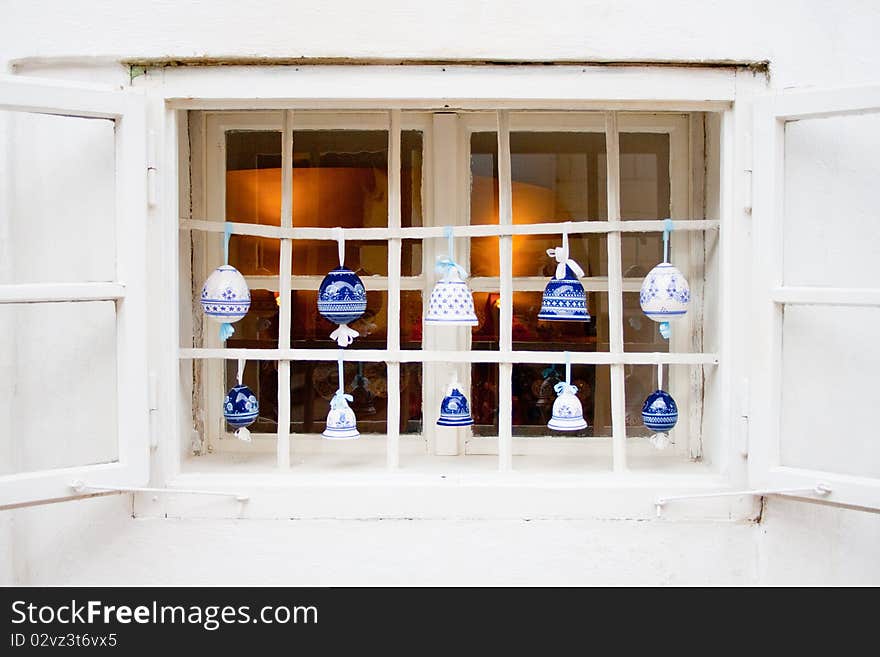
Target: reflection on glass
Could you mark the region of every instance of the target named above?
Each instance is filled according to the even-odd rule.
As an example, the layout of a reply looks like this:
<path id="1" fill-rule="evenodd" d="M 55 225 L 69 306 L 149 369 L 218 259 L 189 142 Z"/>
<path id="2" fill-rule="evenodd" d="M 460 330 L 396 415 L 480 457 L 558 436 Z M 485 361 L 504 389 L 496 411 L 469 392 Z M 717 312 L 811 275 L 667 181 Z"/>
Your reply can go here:
<path id="1" fill-rule="evenodd" d="M 293 174 L 293 225 L 312 227 L 386 227 L 388 214 L 387 131 L 347 130 L 307 130 L 294 133 Z M 227 131 L 226 220 L 280 226 L 281 200 L 281 133 L 269 131 Z M 420 131 L 402 131 L 401 136 L 401 221 L 403 226 L 422 226 L 423 137 Z M 279 240 L 235 235 L 230 244 L 230 262 L 246 275 L 278 274 Z M 293 273 L 299 275 L 322 275 L 338 264 L 336 243 L 327 240 L 313 241 L 296 240 L 293 244 Z M 387 245 L 381 241 L 349 241 L 346 246 L 346 266 L 360 273 L 387 275 Z M 406 239 L 402 246 L 402 274 L 408 276 L 421 274 L 421 242 Z"/>
<path id="2" fill-rule="evenodd" d="M 422 349 L 422 319 L 423 315 L 422 292 L 418 290 L 402 290 L 401 295 L 400 340 L 402 349 Z"/>
<path id="3" fill-rule="evenodd" d="M 561 222 L 579 220 L 601 220 L 607 218 L 605 175 L 601 169 L 605 166 L 605 139 L 603 133 L 551 132 L 515 132 L 510 135 L 514 224 Z M 498 222 L 497 138 L 495 133 L 474 133 L 471 138 L 471 224 L 493 224 Z M 513 236 L 513 276 L 549 276 L 553 266 L 545 250 L 559 244 L 559 235 L 549 236 Z M 571 257 L 581 264 L 588 276 L 607 275 L 607 250 L 604 236 L 576 235 L 570 241 Z M 475 276 L 499 276 L 498 238 L 488 238 L 474 238 L 471 243 L 471 261 Z"/>
<path id="4" fill-rule="evenodd" d="M 386 364 L 382 362 L 346 362 L 344 366 L 345 390 L 354 397 L 350 405 L 356 414 L 358 429 L 362 434 L 385 434 L 387 429 L 387 406 L 389 394 L 396 394 L 400 396 L 401 415 L 400 432 L 406 434 L 421 433 L 421 364 L 401 364 L 400 391 L 388 391 L 387 386 L 387 373 Z M 338 387 L 337 363 L 324 361 L 318 362 L 292 361 L 291 366 L 291 432 L 296 433 L 321 433 L 324 429 L 330 401 Z"/>
<path id="5" fill-rule="evenodd" d="M 638 292 L 624 292 L 623 296 L 623 318 L 624 350 L 630 352 L 669 352 L 669 342 L 660 335 L 658 323 L 645 316 L 640 306 Z M 677 323 L 672 322 L 672 331 L 676 330 Z"/>
<path id="6" fill-rule="evenodd" d="M 227 221 L 243 223 L 280 225 L 281 201 L 281 133 L 276 131 L 226 131 L 226 188 L 225 217 Z M 279 251 L 279 240 L 251 236 L 235 235 L 230 239 L 229 262 L 245 275 L 270 275 L 278 273 Z"/>
<path id="7" fill-rule="evenodd" d="M 547 428 L 556 394 L 554 386 L 565 378 L 565 364 L 561 361 L 553 364 L 514 364 L 512 370 L 512 398 L 513 436 L 531 436 L 590 437 L 611 435 L 611 414 L 609 388 L 609 366 L 572 365 L 572 383 L 578 387 L 577 395 L 581 402 L 588 428 L 575 432 L 554 432 Z M 472 382 L 472 411 L 474 419 L 473 434 L 479 436 L 498 436 L 498 366 L 494 364 L 474 363 L 471 370 Z"/>

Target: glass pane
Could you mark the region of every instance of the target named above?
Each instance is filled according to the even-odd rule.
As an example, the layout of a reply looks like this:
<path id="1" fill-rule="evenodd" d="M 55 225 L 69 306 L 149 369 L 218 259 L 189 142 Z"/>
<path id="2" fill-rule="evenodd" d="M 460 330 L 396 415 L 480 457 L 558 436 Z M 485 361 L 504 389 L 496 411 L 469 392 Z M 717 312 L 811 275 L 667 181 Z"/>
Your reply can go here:
<path id="1" fill-rule="evenodd" d="M 605 133 L 549 132 L 514 132 L 510 135 L 513 194 L 513 220 L 515 224 L 595 220 L 603 220 L 607 218 L 606 186 L 599 184 L 599 168 L 605 152 Z M 560 235 L 538 236 L 513 236 L 513 276 L 548 276 L 556 267 L 545 251 L 561 244 Z M 607 276 L 607 248 L 604 235 L 571 235 L 570 242 L 570 255 L 584 270 L 587 276 Z"/>
<path id="2" fill-rule="evenodd" d="M 281 210 L 281 133 L 276 131 L 226 131 L 226 221 L 279 226 Z M 233 235 L 230 241 L 230 263 L 245 275 L 272 275 L 278 273 L 279 261 L 279 240 L 251 236 Z"/>
<path id="3" fill-rule="evenodd" d="M 493 132 L 480 132 L 471 134 L 470 154 L 471 189 L 470 194 L 470 225 L 498 224 L 499 219 L 498 186 L 497 134 Z M 478 237 L 470 239 L 470 272 L 472 276 L 498 276 L 500 263 L 499 256 L 499 239 L 495 237 Z"/>
<path id="4" fill-rule="evenodd" d="M 621 133 L 619 137 L 620 143 L 620 198 L 622 219 L 660 219 L 670 217 L 670 162 L 669 158 L 670 140 L 668 133 Z M 658 234 L 655 239 L 662 239 Z"/>
<path id="5" fill-rule="evenodd" d="M 278 399 L 277 395 L 278 387 L 278 361 L 250 360 L 246 365 L 242 382 L 253 391 L 259 402 L 259 414 L 256 422 L 247 428 L 253 433 L 273 433 L 277 432 Z M 224 393 L 236 385 L 237 367 L 237 362 L 233 360 L 226 360 L 225 365 L 225 386 Z M 224 423 L 224 431 L 231 432 L 230 426 Z"/>
<path id="6" fill-rule="evenodd" d="M 513 364 L 512 389 L 513 436 L 611 436 L 611 419 L 609 373 L 609 366 L 572 365 L 572 383 L 578 387 L 577 396 L 581 401 L 588 428 L 573 432 L 556 432 L 547 428 L 556 394 L 553 386 L 565 377 L 565 365 L 562 361 L 552 364 Z M 472 411 L 474 419 L 473 434 L 479 436 L 498 436 L 498 366 L 494 364 L 475 363 L 471 365 L 472 387 Z"/>
<path id="7" fill-rule="evenodd" d="M 643 279 L 651 269 L 663 260 L 663 250 L 662 233 L 621 233 L 621 254 L 622 270 L 624 278 Z M 675 237 L 674 233 L 670 242 L 670 249 Z"/>
<path id="8" fill-rule="evenodd" d="M 0 394 L 9 427 L 0 436 L 0 474 L 10 474 L 110 462 L 118 460 L 117 433 L 117 376 L 115 303 L 110 301 L 39 304 L 0 304 L 0 330 L 4 337 L 0 351 L 0 368 L 3 372 Z"/>
<path id="9" fill-rule="evenodd" d="M 423 168 L 423 135 L 421 131 L 401 131 L 401 223 L 403 227 L 423 226 L 423 203 L 422 190 Z"/>
<path id="10" fill-rule="evenodd" d="M 473 295 L 475 311 L 479 323 L 471 329 L 472 340 L 471 345 L 471 350 L 499 350 L 500 302 L 500 294 L 496 292 L 475 292 Z"/>
<path id="11" fill-rule="evenodd" d="M 388 133 L 382 130 L 307 130 L 294 132 L 293 177 L 293 226 L 358 228 L 363 227 L 386 227 L 388 211 L 388 181 L 387 177 Z M 336 243 L 329 241 L 297 241 L 293 245 L 294 274 L 322 275 L 338 264 Z M 345 265 L 351 269 L 368 275 L 387 270 L 387 245 L 382 241 L 347 243 Z"/>
<path id="12" fill-rule="evenodd" d="M 0 215 L 0 283 L 22 283 L 112 281 L 116 278 L 115 178 L 115 123 L 110 120 L 9 112 L 0 112 L 5 129 L 3 156 L 5 181 L 3 199 L 4 210 Z"/>
<path id="13" fill-rule="evenodd" d="M 785 466 L 880 478 L 880 442 L 876 437 L 876 374 L 880 367 L 880 352 L 877 348 L 876 328 L 880 320 L 880 307 L 865 307 L 788 305 L 784 308 L 781 390 L 780 463 Z"/>
<path id="14" fill-rule="evenodd" d="M 336 344 L 328 337 L 339 326 L 323 317 L 317 312 L 317 290 L 297 290 L 292 292 L 292 307 L 291 340 L 294 348 L 336 348 Z M 387 291 L 367 291 L 367 308 L 363 315 L 349 326 L 360 333 L 348 349 L 381 349 L 387 347 Z"/>
<path id="15" fill-rule="evenodd" d="M 880 259 L 880 240 L 876 239 L 878 228 L 876 198 L 878 171 L 877 153 L 880 148 L 880 113 L 862 115 L 793 121 L 785 123 L 785 158 L 783 246 L 784 284 L 795 286 L 876 287 L 876 264 Z"/>
<path id="16" fill-rule="evenodd" d="M 609 350 L 607 292 L 588 292 L 588 309 L 592 319 L 588 322 L 551 321 L 539 320 L 537 316 L 541 307 L 543 294 L 539 292 L 515 292 L 513 296 L 513 346 L 515 350 L 544 351 L 562 351 L 566 350 L 586 351 Z"/>
<path id="17" fill-rule="evenodd" d="M 227 341 L 227 348 L 277 348 L 278 343 L 279 309 L 277 293 L 266 289 L 250 289 L 251 305 L 246 316 L 234 324 L 235 333 Z M 205 320 L 204 325 L 205 329 L 216 331 L 219 325 L 215 322 Z"/>
<path id="18" fill-rule="evenodd" d="M 400 390 L 388 392 L 386 364 L 373 362 L 361 363 L 346 363 L 344 365 L 346 391 L 355 398 L 350 404 L 356 415 L 358 430 L 364 434 L 385 434 L 387 430 L 387 403 L 389 394 L 400 394 L 401 417 L 400 432 L 406 434 L 421 433 L 421 364 L 401 364 Z M 295 433 L 321 433 L 324 429 L 330 401 L 338 387 L 337 362 L 309 362 L 293 361 L 291 365 L 292 374 L 291 395 L 291 431 Z"/>
<path id="19" fill-rule="evenodd" d="M 638 292 L 623 292 L 623 316 L 624 350 L 628 352 L 669 352 L 669 342 L 660 335 L 659 328 L 660 324 L 647 317 L 643 312 L 640 305 Z M 671 329 L 674 333 L 678 327 L 678 323 L 671 323 Z"/>
<path id="20" fill-rule="evenodd" d="M 400 332 L 401 348 L 406 349 L 422 349 L 422 319 L 423 315 L 422 292 L 417 290 L 403 290 L 401 294 L 401 309 Z"/>

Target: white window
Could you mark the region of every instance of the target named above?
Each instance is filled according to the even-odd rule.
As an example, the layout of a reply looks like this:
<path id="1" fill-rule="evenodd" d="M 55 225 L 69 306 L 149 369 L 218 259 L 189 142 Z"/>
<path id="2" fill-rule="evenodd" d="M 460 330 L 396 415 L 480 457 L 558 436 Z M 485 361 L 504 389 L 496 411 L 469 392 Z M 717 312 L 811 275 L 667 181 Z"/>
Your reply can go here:
<path id="1" fill-rule="evenodd" d="M 703 220 L 703 182 L 705 118 L 702 113 L 425 111 L 347 112 L 290 110 L 266 112 L 191 112 L 188 118 L 189 146 L 198 165 L 191 177 L 193 218 L 182 223 L 191 241 L 181 243 L 183 356 L 193 358 L 192 425 L 196 458 L 186 459 L 185 469 L 264 466 L 268 456 L 307 467 L 370 468 L 387 463 L 431 469 L 436 456 L 462 456 L 480 468 L 510 469 L 521 456 L 523 467 L 570 473 L 626 469 L 628 454 L 654 468 L 693 466 L 702 472 L 703 369 L 715 369 L 719 357 L 702 349 L 704 275 L 716 265 L 705 247 L 717 240 L 718 221 Z M 359 445 L 329 443 L 320 437 L 331 396 L 337 388 L 336 359 L 340 353 L 328 336 L 334 327 L 316 312 L 316 291 L 324 274 L 336 265 L 335 225 L 346 230 L 346 264 L 359 273 L 368 291 L 368 311 L 354 326 L 362 334 L 346 352 L 346 382 L 364 439 Z M 687 320 L 676 324 L 669 343 L 639 310 L 638 289 L 645 274 L 663 258 L 662 231 L 666 217 L 677 220 L 670 257 L 691 281 L 694 298 Z M 234 222 L 229 262 L 243 272 L 252 290 L 252 310 L 223 349 L 214 324 L 202 318 L 196 295 L 207 275 L 222 262 L 223 222 Z M 453 226 L 458 261 L 468 270 L 480 324 L 472 329 L 422 324 L 423 306 L 436 280 L 434 260 L 447 251 L 444 226 Z M 563 222 L 568 222 L 573 257 L 585 268 L 591 323 L 538 322 L 542 292 L 552 271 L 546 249 L 560 244 Z M 658 364 L 665 368 L 667 387 L 678 400 L 681 420 L 674 432 L 675 448 L 664 454 L 652 450 L 639 414 L 645 397 L 656 388 Z M 232 385 L 238 358 L 249 358 L 245 379 L 261 402 L 255 445 L 234 440 L 221 414 L 224 392 Z M 574 435 L 552 435 L 546 424 L 568 352 L 589 428 Z M 476 425 L 468 430 L 436 426 L 440 402 L 453 369 L 469 395 Z"/>
<path id="2" fill-rule="evenodd" d="M 149 464 L 145 294 L 146 174 L 144 99 L 140 93 L 6 77 L 0 81 L 0 150 L 3 154 L 0 220 L 0 330 L 3 334 L 0 393 L 7 428 L 0 439 L 0 507 L 75 496 L 74 483 L 84 480 L 94 486 L 146 484 Z"/>

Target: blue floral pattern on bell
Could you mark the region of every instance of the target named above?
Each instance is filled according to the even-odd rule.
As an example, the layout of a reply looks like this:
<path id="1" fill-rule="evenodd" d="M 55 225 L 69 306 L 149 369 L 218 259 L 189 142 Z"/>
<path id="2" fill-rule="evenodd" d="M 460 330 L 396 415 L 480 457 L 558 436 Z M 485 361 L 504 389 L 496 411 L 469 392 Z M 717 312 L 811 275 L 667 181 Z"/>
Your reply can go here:
<path id="1" fill-rule="evenodd" d="M 453 427 L 468 426 L 474 423 L 470 413 L 468 401 L 460 388 L 459 383 L 454 383 L 447 389 L 447 393 L 441 403 L 440 415 L 437 421 L 437 425 L 442 426 L 449 426 Z"/>
<path id="2" fill-rule="evenodd" d="M 215 269 L 205 282 L 201 291 L 200 300 L 203 311 L 209 318 L 222 324 L 221 339 L 226 339 L 234 333 L 231 324 L 240 320 L 246 315 L 249 310 L 251 301 L 250 292 L 245 279 L 235 267 L 226 264 Z"/>
<path id="3" fill-rule="evenodd" d="M 555 389 L 558 395 L 553 405 L 552 416 L 547 426 L 552 430 L 561 431 L 576 431 L 587 428 L 587 423 L 584 419 L 582 405 L 577 395 L 578 387 L 563 381 L 556 384 Z"/>
<path id="4" fill-rule="evenodd" d="M 677 425 L 678 415 L 677 404 L 671 395 L 665 391 L 657 389 L 647 397 L 642 408 L 642 417 L 644 425 L 654 433 L 651 438 L 651 443 L 658 448 L 663 448 L 673 444 L 668 434 Z"/>
<path id="5" fill-rule="evenodd" d="M 668 262 L 663 262 L 654 267 L 643 280 L 640 290 L 640 305 L 646 316 L 657 322 L 665 322 L 686 315 L 690 299 L 690 291 L 688 282 L 679 270 Z"/>
<path id="6" fill-rule="evenodd" d="M 367 307 L 367 295 L 361 280 L 355 273 L 344 266 L 340 266 L 327 274 L 320 285 L 317 302 L 317 307 L 320 314 L 330 321 L 340 325 L 329 337 L 334 340 L 342 347 L 349 346 L 354 338 L 358 336 L 358 332 L 348 327 L 348 324 L 357 320 L 363 315 Z"/>
<path id="7" fill-rule="evenodd" d="M 438 267 L 445 274 L 435 285 L 430 295 L 426 314 L 424 320 L 425 324 L 442 325 L 462 325 L 475 326 L 479 323 L 475 312 L 472 294 L 462 275 L 462 269 L 450 260 L 441 258 Z"/>

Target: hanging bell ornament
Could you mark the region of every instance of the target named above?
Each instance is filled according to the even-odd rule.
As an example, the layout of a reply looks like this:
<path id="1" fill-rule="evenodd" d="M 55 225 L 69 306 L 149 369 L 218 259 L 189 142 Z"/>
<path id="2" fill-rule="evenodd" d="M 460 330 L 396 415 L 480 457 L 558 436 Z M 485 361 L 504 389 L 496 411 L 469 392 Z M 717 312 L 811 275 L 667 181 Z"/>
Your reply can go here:
<path id="1" fill-rule="evenodd" d="M 469 408 L 468 400 L 462 391 L 459 383 L 455 381 L 447 388 L 446 395 L 442 401 L 439 417 L 437 421 L 437 425 L 442 426 L 459 427 L 473 425 L 473 420 Z"/>
<path id="2" fill-rule="evenodd" d="M 219 335 L 222 342 L 235 333 L 231 323 L 239 321 L 246 315 L 250 307 L 251 300 L 250 293 L 246 280 L 236 268 L 228 264 L 228 247 L 231 234 L 231 228 L 227 223 L 224 234 L 224 264 L 213 271 L 204 284 L 201 291 L 200 301 L 204 314 L 213 320 L 221 323 Z"/>
<path id="3" fill-rule="evenodd" d="M 326 426 L 322 435 L 326 438 L 337 440 L 347 440 L 359 438 L 360 434 L 357 428 L 355 412 L 348 406 L 348 402 L 353 400 L 352 396 L 338 389 L 331 401 L 331 407 L 326 420 Z"/>
<path id="4" fill-rule="evenodd" d="M 429 298 L 428 307 L 424 320 L 426 325 L 460 325 L 475 326 L 479 323 L 475 311 L 472 293 L 464 280 L 467 276 L 465 270 L 454 261 L 454 244 L 451 227 L 446 227 L 445 232 L 448 242 L 448 255 L 438 259 L 436 268 L 437 272 L 442 274 L 442 278 L 436 283 Z"/>
<path id="5" fill-rule="evenodd" d="M 542 299 L 542 305 L 538 315 L 538 320 L 559 321 L 591 321 L 587 306 L 587 298 L 586 293 L 579 279 L 584 273 L 583 269 L 573 260 L 569 258 L 568 230 L 563 233 L 563 243 L 561 247 L 547 250 L 547 254 L 557 260 L 557 265 L 554 277 L 546 285 Z"/>
<path id="6" fill-rule="evenodd" d="M 651 444 L 658 449 L 663 449 L 674 443 L 669 436 L 669 432 L 675 427 L 678 417 L 678 410 L 675 400 L 664 390 L 659 389 L 647 396 L 642 409 L 642 417 L 645 427 L 654 432 L 650 439 Z"/>
<path id="7" fill-rule="evenodd" d="M 555 385 L 555 390 L 558 395 L 553 405 L 552 416 L 547 426 L 552 430 L 561 431 L 576 431 L 587 428 L 587 423 L 584 419 L 582 405 L 576 394 L 578 387 L 566 382 L 561 382 Z"/>

